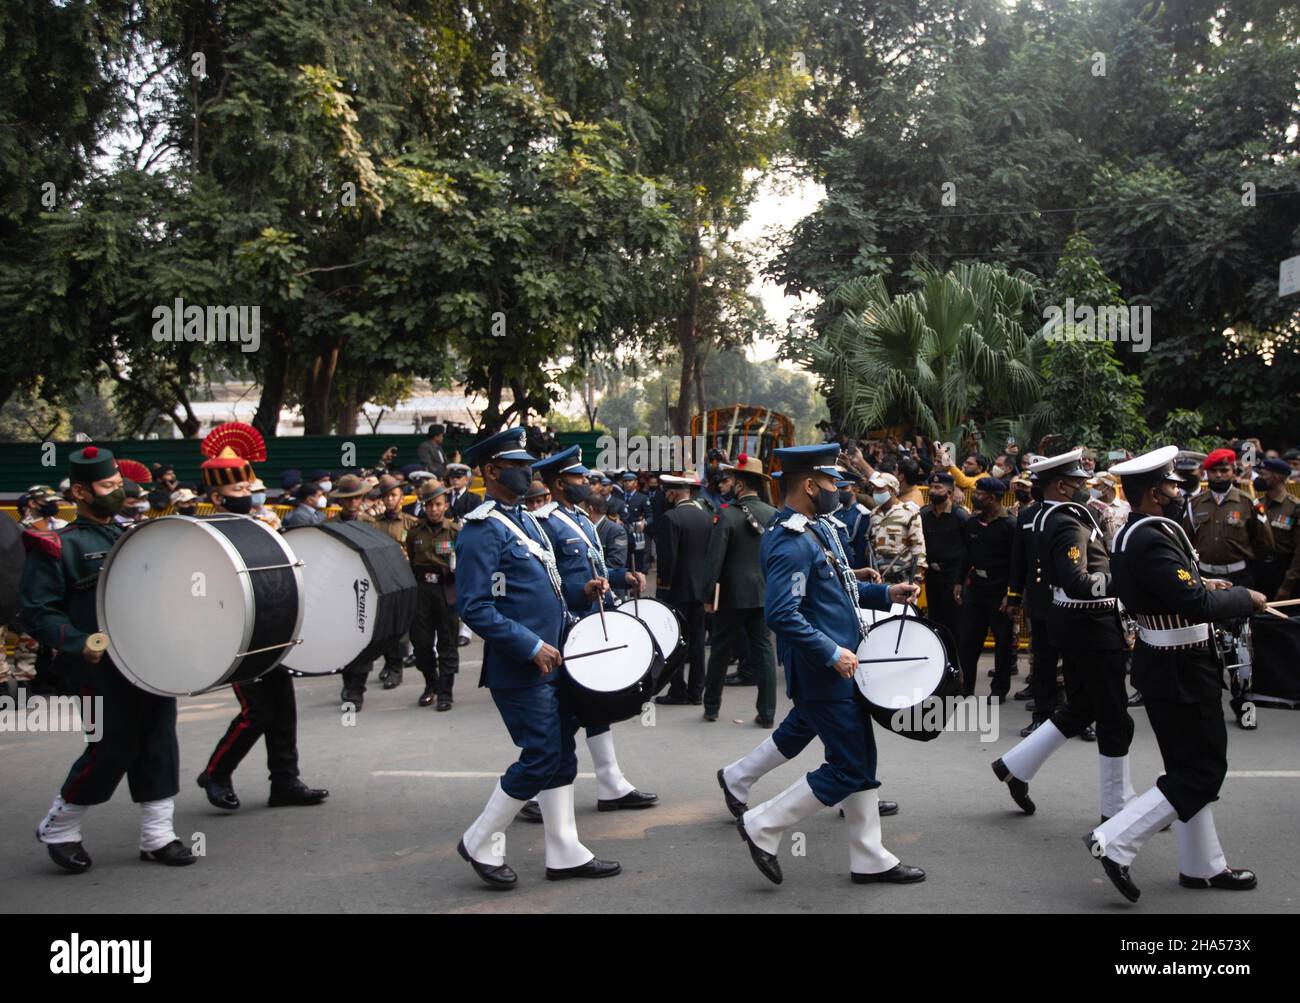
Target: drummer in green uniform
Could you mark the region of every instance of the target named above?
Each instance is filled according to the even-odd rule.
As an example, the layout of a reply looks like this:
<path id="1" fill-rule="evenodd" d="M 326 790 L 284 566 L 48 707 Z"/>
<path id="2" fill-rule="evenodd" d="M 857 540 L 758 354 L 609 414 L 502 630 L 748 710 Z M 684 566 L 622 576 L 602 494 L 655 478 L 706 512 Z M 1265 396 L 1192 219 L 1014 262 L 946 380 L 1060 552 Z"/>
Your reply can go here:
<path id="1" fill-rule="evenodd" d="M 179 789 L 179 757 L 176 730 L 176 701 L 133 687 L 90 638 L 97 631 L 96 588 L 101 565 L 116 541 L 127 531 L 114 520 L 126 500 L 123 481 L 111 451 L 91 445 L 70 456 L 70 492 L 78 508 L 75 522 L 57 531 L 28 531 L 23 536 L 28 553 L 21 586 L 22 617 L 30 635 L 56 650 L 59 669 L 80 690 L 88 740 L 36 834 L 58 866 L 76 873 L 87 871 L 93 863 L 82 843 L 81 824 L 87 808 L 108 801 L 125 775 L 132 799 L 141 805 L 140 859 L 171 865 L 190 865 L 196 859 L 173 830 L 174 798 Z"/>

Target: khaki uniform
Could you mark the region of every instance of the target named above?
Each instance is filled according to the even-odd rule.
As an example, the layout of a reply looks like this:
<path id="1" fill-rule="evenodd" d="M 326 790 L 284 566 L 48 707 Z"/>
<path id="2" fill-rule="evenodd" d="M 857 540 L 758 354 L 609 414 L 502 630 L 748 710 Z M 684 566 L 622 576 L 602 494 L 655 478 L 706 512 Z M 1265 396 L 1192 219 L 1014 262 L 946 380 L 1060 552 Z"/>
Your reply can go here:
<path id="1" fill-rule="evenodd" d="M 926 569 L 926 553 L 919 508 L 912 502 L 895 502 L 887 512 L 878 507 L 870 515 L 869 531 L 877 567 L 886 583 L 919 581 Z"/>
<path id="2" fill-rule="evenodd" d="M 1234 486 L 1224 494 L 1222 502 L 1216 502 L 1212 493 L 1206 488 L 1191 499 L 1188 512 L 1189 536 L 1198 554 L 1202 573 L 1213 577 L 1230 579 L 1235 585 L 1250 585 L 1254 582 L 1251 567 L 1256 560 L 1272 554 L 1274 547 L 1273 533 L 1265 518 L 1262 505 L 1257 506 L 1248 495 Z"/>
<path id="3" fill-rule="evenodd" d="M 435 527 L 425 519 L 417 519 L 417 524 L 408 534 L 405 547 L 417 584 L 417 608 L 410 634 L 417 665 L 429 690 L 436 690 L 441 703 L 451 703 L 455 676 L 458 671 L 458 623 L 454 574 L 455 564 L 455 542 L 460 530 L 447 519 Z"/>
<path id="4" fill-rule="evenodd" d="M 363 515 L 359 517 L 360 521 L 372 526 L 389 536 L 404 547 L 409 532 L 418 526 L 421 521 L 418 517 L 398 511 L 390 518 L 387 513 L 377 516 L 369 516 Z"/>
<path id="5" fill-rule="evenodd" d="M 1274 553 L 1255 560 L 1254 571 L 1257 587 L 1270 598 L 1288 598 L 1294 596 L 1300 583 L 1300 551 L 1296 548 L 1300 540 L 1300 501 L 1288 494 L 1278 501 L 1263 497 L 1265 517 L 1274 539 Z"/>

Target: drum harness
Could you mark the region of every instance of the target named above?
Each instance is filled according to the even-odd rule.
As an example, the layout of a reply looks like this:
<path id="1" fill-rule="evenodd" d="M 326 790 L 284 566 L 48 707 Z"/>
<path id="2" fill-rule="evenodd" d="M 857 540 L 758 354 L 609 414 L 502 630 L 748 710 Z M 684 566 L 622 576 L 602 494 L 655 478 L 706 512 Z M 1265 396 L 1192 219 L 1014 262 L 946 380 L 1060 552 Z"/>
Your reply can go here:
<path id="1" fill-rule="evenodd" d="M 1069 510 L 1081 513 L 1092 527 L 1089 537 L 1090 541 L 1104 537 L 1091 513 L 1083 506 L 1073 502 L 1046 503 L 1035 519 L 1033 525 L 1033 533 L 1037 536 L 1045 531 L 1048 518 L 1056 509 Z M 1060 608 L 1067 609 L 1098 609 L 1121 608 L 1115 597 L 1082 600 L 1070 597 L 1058 586 L 1052 585 L 1052 604 Z"/>
<path id="2" fill-rule="evenodd" d="M 865 640 L 867 631 L 860 617 L 855 614 L 860 605 L 858 598 L 857 582 L 842 549 L 838 536 L 832 526 L 818 518 L 815 522 L 826 526 L 833 548 L 827 547 L 821 535 L 814 528 L 813 535 L 827 562 L 837 574 L 842 587 L 854 610 L 858 631 L 858 644 Z"/>
<path id="3" fill-rule="evenodd" d="M 1151 647 L 1163 649 L 1183 649 L 1203 647 L 1209 642 L 1210 630 L 1208 623 L 1194 624 L 1178 614 L 1166 614 L 1154 615 L 1137 613 L 1133 614 L 1136 620 L 1139 637 Z M 1114 554 L 1121 555 L 1134 530 L 1145 525 L 1155 529 L 1158 524 L 1165 524 L 1173 530 L 1174 539 L 1191 563 L 1199 566 L 1198 555 L 1179 522 L 1160 516 L 1149 516 L 1124 526 L 1116 536 L 1114 543 Z"/>
<path id="4" fill-rule="evenodd" d="M 549 581 L 564 611 L 566 627 L 576 619 L 570 614 L 563 594 L 562 581 L 558 571 L 558 567 L 547 536 L 531 513 L 521 509 L 521 517 L 530 520 L 545 544 L 544 545 L 531 538 L 520 526 L 503 514 L 494 506 L 486 515 L 504 525 L 525 545 L 534 558 L 540 561 L 546 570 Z"/>

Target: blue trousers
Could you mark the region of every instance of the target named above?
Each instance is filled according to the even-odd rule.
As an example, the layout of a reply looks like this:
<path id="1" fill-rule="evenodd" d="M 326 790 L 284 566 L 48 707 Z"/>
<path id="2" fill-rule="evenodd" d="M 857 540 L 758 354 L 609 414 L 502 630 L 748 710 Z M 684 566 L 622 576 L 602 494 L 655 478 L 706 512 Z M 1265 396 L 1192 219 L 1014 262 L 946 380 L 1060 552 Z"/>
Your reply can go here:
<path id="1" fill-rule="evenodd" d="M 800 714 L 800 705 L 796 704 L 790 710 L 772 735 L 774 743 L 785 759 L 793 759 L 803 751 L 816 735 L 812 727 Z"/>
<path id="2" fill-rule="evenodd" d="M 501 787 L 506 794 L 518 800 L 533 800 L 541 790 L 567 786 L 574 782 L 577 771 L 575 736 L 578 726 L 577 719 L 568 703 L 564 689 L 557 681 L 524 688 L 492 688 L 490 692 L 513 742 L 521 751 L 520 757 L 500 778 Z"/>
<path id="3" fill-rule="evenodd" d="M 880 782 L 876 779 L 877 753 L 871 719 L 864 703 L 856 698 L 795 702 L 800 720 L 824 743 L 826 760 L 821 766 L 807 775 L 807 780 L 815 795 L 824 805 L 835 806 L 854 793 L 879 788 Z"/>

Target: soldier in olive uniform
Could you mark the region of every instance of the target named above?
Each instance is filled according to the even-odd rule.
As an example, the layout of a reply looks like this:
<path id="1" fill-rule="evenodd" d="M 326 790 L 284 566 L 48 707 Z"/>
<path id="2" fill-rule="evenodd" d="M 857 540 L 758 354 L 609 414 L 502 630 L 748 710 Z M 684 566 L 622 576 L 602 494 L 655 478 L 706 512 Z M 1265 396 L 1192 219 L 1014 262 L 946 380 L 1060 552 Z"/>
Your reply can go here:
<path id="1" fill-rule="evenodd" d="M 771 642 L 764 619 L 764 586 L 759 553 L 760 538 L 777 511 L 759 497 L 770 481 L 758 458 L 740 454 L 735 465 L 724 464 L 721 469 L 732 476 L 736 484 L 736 500 L 721 509 L 715 518 L 705 558 L 705 595 L 712 597 L 718 584 L 718 609 L 707 603 L 705 611 L 714 614 L 712 641 L 703 698 L 705 720 L 716 722 L 720 707 L 727 657 L 734 634 L 742 630 L 747 638 L 748 664 L 757 684 L 756 723 L 762 727 L 773 727 L 775 710 L 775 664 Z"/>
<path id="2" fill-rule="evenodd" d="M 93 862 L 81 842 L 81 823 L 87 807 L 108 802 L 125 775 L 132 799 L 141 805 L 140 859 L 176 866 L 191 864 L 196 859 L 173 830 L 174 799 L 180 785 L 175 699 L 146 692 L 130 684 L 105 653 L 92 647 L 89 636 L 97 631 L 96 592 L 100 568 L 108 552 L 126 531 L 114 519 L 125 501 L 122 479 L 111 451 L 91 445 L 70 455 L 71 493 L 77 505 L 77 519 L 58 531 L 25 531 L 27 553 L 21 587 L 22 620 L 33 637 L 56 650 L 60 671 L 75 682 L 82 696 L 101 703 L 83 717 L 92 740 L 87 741 L 36 834 L 55 863 L 74 874 L 88 870 Z"/>
<path id="3" fill-rule="evenodd" d="M 454 548 L 458 530 L 447 517 L 449 488 L 441 485 L 422 496 L 423 519 L 407 536 L 406 549 L 417 582 L 418 604 L 411 634 L 417 665 L 425 680 L 425 689 L 418 701 L 419 706 L 430 706 L 436 698 L 438 711 L 450 710 L 453 704 L 453 686 L 458 667 L 458 618 L 455 605 L 455 559 Z"/>
<path id="4" fill-rule="evenodd" d="M 1275 549 L 1273 553 L 1256 558 L 1253 568 L 1257 589 L 1271 599 L 1281 601 L 1292 597 L 1300 584 L 1300 550 L 1297 546 L 1297 524 L 1300 520 L 1300 502 L 1286 491 L 1286 484 L 1290 476 L 1290 466 L 1285 460 L 1270 458 L 1263 461 L 1257 468 L 1256 488 L 1264 508 L 1264 514 L 1274 540 Z"/>
<path id="5" fill-rule="evenodd" d="M 389 536 L 404 548 L 409 532 L 420 524 L 420 519 L 402 511 L 403 493 L 400 480 L 386 473 L 378 480 L 378 491 L 384 507 L 381 514 L 371 517 L 363 515 L 360 519 Z M 406 653 L 406 640 L 403 635 L 392 639 L 384 650 L 384 666 L 379 675 L 384 690 L 395 688 L 401 684 L 403 676 L 403 663 Z"/>
<path id="6" fill-rule="evenodd" d="M 1254 587 L 1252 565 L 1256 560 L 1272 554 L 1275 548 L 1272 531 L 1265 517 L 1262 504 L 1257 506 L 1247 494 L 1233 485 L 1232 479 L 1235 454 L 1231 449 L 1218 449 L 1209 454 L 1204 463 L 1209 490 L 1199 492 L 1191 499 L 1188 509 L 1189 537 L 1199 556 L 1199 567 L 1203 574 L 1228 580 L 1235 585 Z"/>

